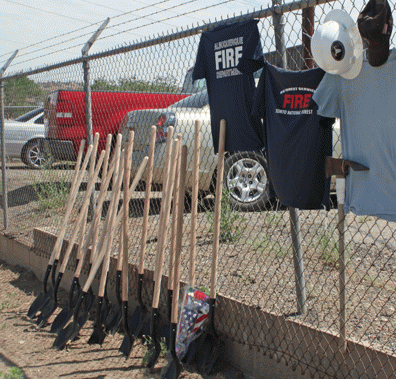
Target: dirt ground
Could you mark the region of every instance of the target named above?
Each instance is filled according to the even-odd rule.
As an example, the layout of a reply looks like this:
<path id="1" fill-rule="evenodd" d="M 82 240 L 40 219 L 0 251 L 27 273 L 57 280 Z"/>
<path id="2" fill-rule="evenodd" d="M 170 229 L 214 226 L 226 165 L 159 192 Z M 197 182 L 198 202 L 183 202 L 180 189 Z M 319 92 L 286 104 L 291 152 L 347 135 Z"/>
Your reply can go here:
<path id="1" fill-rule="evenodd" d="M 6 373 L 9 368 L 16 366 L 22 370 L 26 378 L 34 379 L 71 377 L 76 378 L 143 378 L 159 379 L 162 368 L 168 366 L 165 357 L 160 358 L 154 368 L 150 370 L 142 365 L 142 360 L 147 349 L 145 345 L 136 342 L 130 357 L 127 360 L 117 351 L 124 337 L 118 333 L 113 336 L 107 336 L 102 346 L 96 345 L 89 345 L 87 342 L 92 332 L 93 321 L 87 322 L 81 331 L 78 339 L 74 341 L 61 352 L 51 347 L 56 336 L 49 332 L 50 326 L 39 329 L 34 322 L 27 317 L 27 312 L 34 299 L 41 291 L 42 283 L 38 281 L 34 274 L 18 266 L 12 266 L 0 260 L 0 375 Z M 245 376 L 239 371 L 225 364 L 220 364 L 217 368 L 216 374 L 208 376 L 197 373 L 194 366 L 185 366 L 180 378 L 189 379 L 241 379 Z M 50 324 L 60 309 L 49 319 Z M 65 299 L 64 293 L 60 297 L 64 303 Z"/>

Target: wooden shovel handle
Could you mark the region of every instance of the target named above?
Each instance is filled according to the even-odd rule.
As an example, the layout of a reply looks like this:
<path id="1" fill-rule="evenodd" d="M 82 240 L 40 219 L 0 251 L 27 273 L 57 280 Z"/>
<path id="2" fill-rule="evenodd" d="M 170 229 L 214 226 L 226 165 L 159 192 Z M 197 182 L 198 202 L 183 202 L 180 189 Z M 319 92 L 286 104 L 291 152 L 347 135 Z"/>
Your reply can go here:
<path id="1" fill-rule="evenodd" d="M 146 182 L 145 194 L 143 216 L 142 231 L 142 235 L 140 247 L 140 257 L 138 269 L 138 274 L 144 274 L 144 263 L 145 253 L 147 241 L 147 235 L 148 223 L 150 204 L 151 193 L 152 177 L 154 161 L 155 144 L 156 134 L 156 127 L 154 124 L 151 128 L 150 140 L 147 171 Z"/>
<path id="2" fill-rule="evenodd" d="M 86 229 L 86 220 L 88 213 L 88 209 L 87 209 L 83 218 L 85 221 L 81 223 L 80 230 L 80 236 L 78 241 L 78 245 L 77 249 L 76 258 L 79 261 L 83 259 L 82 252 L 82 245 Z M 91 158 L 90 162 L 92 162 L 92 157 L 96 157 L 97 153 L 98 146 L 99 140 L 99 133 L 96 133 L 94 137 L 93 149 L 91 154 Z M 94 173 L 94 165 L 90 164 L 88 183 L 91 181 Z"/>
<path id="3" fill-rule="evenodd" d="M 212 266 L 211 277 L 211 281 L 210 298 L 215 300 L 216 296 L 217 274 L 218 255 L 219 247 L 220 226 L 221 206 L 223 184 L 224 168 L 225 141 L 226 131 L 226 123 L 224 119 L 220 121 L 220 126 L 219 147 L 218 154 L 217 171 L 216 188 L 215 201 L 214 220 L 213 243 Z"/>
<path id="4" fill-rule="evenodd" d="M 173 282 L 175 254 L 176 246 L 177 220 L 178 212 L 177 212 L 179 192 L 180 175 L 181 159 L 181 154 L 179 153 L 177 158 L 175 179 L 173 191 L 173 201 L 172 214 L 171 233 L 171 237 L 170 246 L 168 274 L 168 290 L 173 290 Z"/>
<path id="5" fill-rule="evenodd" d="M 128 298 L 128 293 L 124 294 L 124 291 L 127 291 L 128 275 L 128 235 L 129 227 L 128 229 L 129 213 L 129 185 L 130 179 L 134 136 L 134 132 L 130 130 L 129 137 L 129 143 L 126 152 L 125 156 L 124 173 L 124 201 L 125 205 L 123 215 L 123 227 L 122 231 L 121 236 L 122 243 L 119 244 L 122 245 L 122 250 L 120 246 L 120 253 L 121 257 L 119 259 L 120 267 L 119 265 L 118 271 L 122 271 L 122 296 L 126 298 L 125 302 Z"/>
<path id="6" fill-rule="evenodd" d="M 101 153 L 95 169 L 92 174 L 92 176 L 90 175 L 86 191 L 85 197 L 82 204 L 80 211 L 75 223 L 75 227 L 73 231 L 72 236 L 70 237 L 68 246 L 60 268 L 58 272 L 64 273 L 72 250 L 78 234 L 81 230 L 83 223 L 85 226 L 86 220 L 86 212 L 91 198 L 91 194 L 94 187 L 101 167 L 104 159 L 105 151 L 102 151 Z"/>
<path id="7" fill-rule="evenodd" d="M 75 166 L 72 180 L 70 188 L 69 196 L 68 201 L 66 207 L 67 208 L 69 203 L 71 202 L 71 193 L 74 189 L 76 187 L 76 183 L 79 175 L 80 167 L 84 150 L 86 141 L 85 140 L 81 140 L 80 146 Z M 49 260 L 49 264 L 52 265 L 55 260 L 55 256 L 57 252 L 58 251 L 54 248 L 58 246 L 55 243 L 55 245 L 53 249 Z M 63 218 L 65 219 L 66 214 Z M 64 222 L 61 224 L 64 225 Z"/>
<path id="8" fill-rule="evenodd" d="M 82 167 L 79 172 L 77 180 L 74 182 L 74 186 L 70 190 L 69 196 L 67 202 L 65 214 L 63 218 L 61 230 L 59 231 L 52 254 L 50 258 L 49 264 L 53 264 L 55 260 L 59 259 L 60 254 L 64 236 L 68 225 L 68 221 L 72 211 L 78 192 L 78 190 L 82 181 L 87 165 L 89 161 L 93 146 L 89 145 L 86 153 Z"/>
<path id="9" fill-rule="evenodd" d="M 124 197 L 123 203 L 128 202 L 127 206 L 123 208 L 123 216 L 124 220 L 120 240 L 119 253 L 117 263 L 117 271 L 121 271 L 123 264 L 123 255 L 128 253 L 128 229 L 129 207 L 129 201 L 127 200 L 129 197 L 129 187 L 131 168 L 132 157 L 134 140 L 134 131 L 129 131 L 128 142 L 125 152 L 124 157 L 124 162 L 123 183 L 124 187 L 123 192 L 124 194 L 123 199 Z"/>
<path id="10" fill-rule="evenodd" d="M 187 167 L 187 155 L 188 151 L 186 146 L 182 146 L 181 153 L 181 160 L 179 176 L 178 191 L 177 216 L 176 241 L 175 261 L 174 266 L 173 289 L 172 307 L 171 316 L 171 323 L 177 323 L 178 319 L 178 305 L 180 286 L 181 253 L 182 247 L 183 224 L 184 218 L 183 219 L 184 209 L 184 201 L 186 181 Z"/>
<path id="11" fill-rule="evenodd" d="M 106 241 L 105 248 L 101 251 L 100 255 L 102 255 L 102 251 L 105 250 L 104 253 L 102 268 L 98 292 L 98 296 L 103 297 L 106 285 L 108 271 L 111 253 L 111 249 L 116 227 L 115 223 L 116 219 L 117 213 L 121 190 L 121 186 L 123 177 L 123 168 L 124 164 L 123 159 L 125 152 L 123 149 L 119 162 L 116 162 L 115 172 L 117 172 L 117 177 L 115 185 L 112 192 L 112 197 L 109 210 L 109 217 L 106 221 Z"/>
<path id="12" fill-rule="evenodd" d="M 174 143 L 173 136 L 174 129 L 171 125 L 168 130 L 167 144 L 166 148 L 165 157 L 165 163 L 163 175 L 163 189 L 162 193 L 163 195 L 161 203 L 160 217 L 158 226 L 157 239 L 157 245 L 162 244 L 161 239 L 162 241 L 163 235 L 162 230 L 164 221 L 163 220 L 164 214 L 163 207 L 165 206 L 164 197 L 164 193 L 166 193 L 166 189 L 168 186 L 170 167 L 172 147 Z M 154 277 L 158 276 L 156 272 L 157 270 L 158 264 L 156 261 L 155 268 Z"/>
<path id="13" fill-rule="evenodd" d="M 102 179 L 101 186 L 94 215 L 89 229 L 86 237 L 84 240 L 82 248 L 82 256 L 76 269 L 75 276 L 77 279 L 81 272 L 83 265 L 83 259 L 88 251 L 90 243 L 91 245 L 91 249 L 90 260 L 91 264 L 93 263 L 97 242 L 98 235 L 99 231 L 99 225 L 102 213 L 102 208 L 105 197 L 107 194 L 107 189 L 113 173 L 115 166 L 115 156 L 114 154 L 110 164 L 110 168 L 108 170 L 108 151 L 110 154 L 112 136 L 108 135 L 106 146 L 106 153 L 103 164 Z M 117 151 L 117 146 L 121 144 L 121 134 L 119 139 L 117 137 L 117 143 L 115 149 Z"/>
<path id="14" fill-rule="evenodd" d="M 195 285 L 195 267 L 196 245 L 197 223 L 198 200 L 199 184 L 199 175 L 200 153 L 201 124 L 201 120 L 196 120 L 195 124 L 194 147 L 193 159 L 192 182 L 192 190 L 191 213 L 191 223 L 190 246 L 190 256 L 189 279 L 190 285 L 193 286 Z"/>
<path id="15" fill-rule="evenodd" d="M 140 165 L 136 175 L 129 189 L 129 198 L 130 200 L 137 186 L 138 182 L 139 182 L 146 167 L 147 163 L 148 157 L 144 157 L 144 158 Z M 90 270 L 94 272 L 93 275 L 94 277 L 104 257 L 104 248 L 98 255 L 97 258 L 95 256 L 95 261 L 92 266 L 96 271 Z M 114 229 L 119 223 L 123 215 L 123 205 L 118 213 L 115 218 Z M 99 246 L 103 245 L 104 240 L 106 237 L 105 233 L 102 233 L 101 240 Z M 89 278 L 92 283 L 93 277 L 91 280 L 91 271 L 86 283 L 87 283 Z M 90 282 L 88 286 L 84 285 L 88 291 Z M 108 229 L 105 224 L 106 231 Z M 106 220 L 105 223 L 106 225 Z"/>
<path id="16" fill-rule="evenodd" d="M 172 198 L 173 189 L 177 158 L 179 153 L 181 140 L 177 138 L 174 142 L 170 160 L 170 168 L 169 175 L 167 179 L 167 185 L 165 189 L 163 189 L 164 198 L 162 199 L 160 219 L 160 224 L 162 219 L 162 224 L 159 230 L 159 236 L 157 244 L 156 260 L 156 264 L 154 276 L 154 290 L 152 308 L 158 308 L 163 265 L 164 257 L 164 252 L 166 244 L 169 222 L 170 206 Z"/>

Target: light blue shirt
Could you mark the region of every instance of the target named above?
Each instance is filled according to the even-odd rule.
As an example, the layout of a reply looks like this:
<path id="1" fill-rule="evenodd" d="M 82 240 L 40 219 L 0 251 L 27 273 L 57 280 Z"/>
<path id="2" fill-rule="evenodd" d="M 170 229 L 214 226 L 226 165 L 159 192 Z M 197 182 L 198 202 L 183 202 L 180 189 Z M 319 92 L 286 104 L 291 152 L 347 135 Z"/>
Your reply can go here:
<path id="1" fill-rule="evenodd" d="M 341 118 L 341 134 L 342 154 L 344 159 L 352 160 L 369 167 L 369 171 L 355 171 L 350 169 L 349 174 L 346 178 L 346 189 L 344 209 L 346 213 L 350 211 L 358 215 L 373 215 L 391 221 L 396 221 L 396 49 L 392 49 L 386 63 L 379 67 L 372 67 L 365 59 L 360 73 L 355 79 L 349 80 L 337 75 L 325 74 L 313 97 L 319 108 L 317 113 L 323 116 Z"/>

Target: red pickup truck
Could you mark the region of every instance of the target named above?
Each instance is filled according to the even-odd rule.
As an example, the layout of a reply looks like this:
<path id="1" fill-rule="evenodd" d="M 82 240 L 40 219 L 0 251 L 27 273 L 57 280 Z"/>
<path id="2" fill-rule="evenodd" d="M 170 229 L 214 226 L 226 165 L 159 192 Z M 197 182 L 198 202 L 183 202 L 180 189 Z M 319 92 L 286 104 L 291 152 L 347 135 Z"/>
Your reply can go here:
<path id="1" fill-rule="evenodd" d="M 86 129 L 84 95 L 83 91 L 59 90 L 48 94 L 44 108 L 45 137 L 45 145 L 55 160 L 68 160 L 72 161 L 76 159 L 81 140 L 87 138 Z M 96 132 L 100 134 L 99 153 L 104 149 L 107 135 L 116 133 L 125 114 L 134 110 L 142 109 L 165 108 L 188 96 L 188 94 L 158 93 L 133 93 L 121 92 L 91 91 L 93 136 Z"/>

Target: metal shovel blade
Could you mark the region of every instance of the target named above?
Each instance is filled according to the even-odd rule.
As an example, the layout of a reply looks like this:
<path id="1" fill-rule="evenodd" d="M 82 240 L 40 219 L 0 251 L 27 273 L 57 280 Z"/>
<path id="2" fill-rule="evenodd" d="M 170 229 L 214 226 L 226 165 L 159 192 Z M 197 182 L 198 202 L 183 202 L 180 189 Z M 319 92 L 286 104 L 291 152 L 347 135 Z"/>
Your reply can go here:
<path id="1" fill-rule="evenodd" d="M 55 340 L 53 344 L 53 348 L 55 348 L 59 350 L 63 350 L 66 345 L 68 341 L 73 341 L 88 318 L 89 316 L 88 312 L 85 306 L 82 311 L 81 306 L 85 299 L 88 293 L 82 292 L 76 305 L 74 312 L 74 316 L 73 321 L 66 326 L 66 328 L 60 330 L 58 335 Z"/>
<path id="2" fill-rule="evenodd" d="M 115 289 L 117 300 L 117 304 L 113 305 L 105 321 L 105 328 L 107 333 L 114 335 L 118 329 L 122 316 L 122 303 L 120 295 L 121 279 L 121 271 L 117 271 L 116 276 L 116 284 Z"/>
<path id="3" fill-rule="evenodd" d="M 33 302 L 30 307 L 27 314 L 28 318 L 33 319 L 36 317 L 37 311 L 38 313 L 44 304 L 47 298 L 47 294 L 43 292 L 39 294 L 39 295 Z"/>
<path id="4" fill-rule="evenodd" d="M 102 309 L 103 303 L 103 297 L 98 297 L 97 313 L 93 329 L 93 331 L 88 341 L 88 344 L 98 344 L 102 345 L 106 335 L 104 330 L 103 321 Z"/>
<path id="5" fill-rule="evenodd" d="M 198 351 L 197 352 L 197 368 L 200 373 L 206 373 L 208 376 L 212 371 L 214 366 L 220 354 L 222 346 L 222 342 L 217 334 L 209 333 L 204 333 L 200 342 Z"/>
<path id="6" fill-rule="evenodd" d="M 53 333 L 58 333 L 61 329 L 65 328 L 64 327 L 73 315 L 74 310 L 69 308 L 70 307 L 66 306 L 61 311 L 56 317 L 52 323 L 51 325 L 50 332 Z"/>
<path id="7" fill-rule="evenodd" d="M 57 333 L 65 326 L 72 316 L 74 311 L 74 308 L 78 300 L 81 290 L 78 278 L 74 278 L 70 289 L 69 296 L 69 301 L 67 306 L 65 306 L 52 322 L 50 332 L 53 333 Z M 85 300 L 88 301 L 88 295 Z"/>
<path id="8" fill-rule="evenodd" d="M 152 312 L 150 328 L 150 340 L 148 346 L 148 350 L 146 355 L 144 361 L 146 367 L 151 368 L 155 365 L 158 359 L 161 352 L 161 345 L 158 337 L 159 331 L 160 315 L 157 308 L 153 308 Z"/>
<path id="9" fill-rule="evenodd" d="M 68 341 L 70 341 L 75 333 L 77 327 L 75 319 L 74 321 L 68 324 L 66 328 L 60 330 L 60 331 L 54 342 L 52 347 L 57 349 L 62 351 L 65 347 Z"/>
<path id="10" fill-rule="evenodd" d="M 176 353 L 176 348 L 175 350 L 176 344 L 177 324 L 172 322 L 170 332 L 170 352 L 171 356 L 169 364 L 162 370 L 161 375 L 161 379 L 177 379 L 182 371 L 183 367 Z"/>
<path id="11" fill-rule="evenodd" d="M 36 317 L 37 312 L 39 312 L 42 307 L 47 299 L 49 295 L 49 293 L 47 290 L 47 282 L 51 271 L 53 266 L 49 264 L 46 269 L 46 270 L 43 281 L 44 289 L 45 290 L 41 293 L 39 295 L 33 302 L 30 307 L 27 314 L 28 318 L 32 319 Z"/>
<path id="12" fill-rule="evenodd" d="M 57 299 L 52 298 L 48 299 L 44 305 L 41 310 L 41 312 L 37 319 L 37 324 L 39 328 L 41 328 L 47 324 L 48 320 L 58 307 L 58 304 Z"/>

